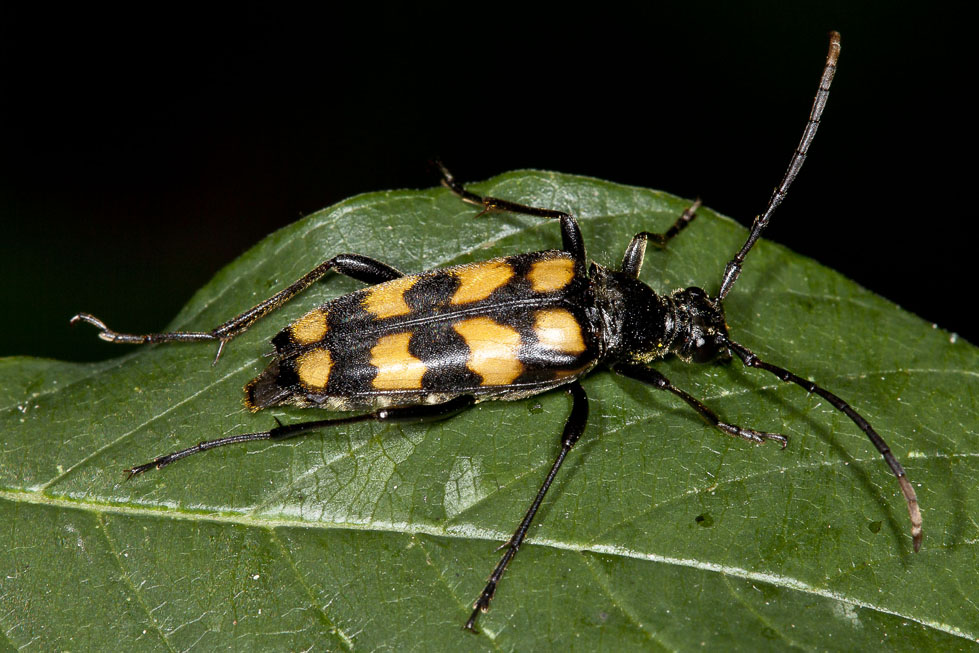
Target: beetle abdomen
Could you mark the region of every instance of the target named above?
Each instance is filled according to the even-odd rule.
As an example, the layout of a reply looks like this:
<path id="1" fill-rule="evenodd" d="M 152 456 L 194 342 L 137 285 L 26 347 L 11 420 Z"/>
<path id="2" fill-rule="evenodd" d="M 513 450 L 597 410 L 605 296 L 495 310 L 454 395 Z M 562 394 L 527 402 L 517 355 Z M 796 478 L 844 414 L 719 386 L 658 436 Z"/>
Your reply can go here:
<path id="1" fill-rule="evenodd" d="M 585 311 L 588 280 L 565 251 L 547 251 L 489 260 L 400 278 L 346 295 L 314 309 L 275 336 L 276 359 L 262 374 L 246 386 L 246 404 L 253 410 L 284 403 L 340 410 L 419 403 L 440 403 L 461 395 L 474 395 L 480 398 L 516 398 L 535 394 L 572 380 L 591 368 L 598 359 L 597 341 Z"/>

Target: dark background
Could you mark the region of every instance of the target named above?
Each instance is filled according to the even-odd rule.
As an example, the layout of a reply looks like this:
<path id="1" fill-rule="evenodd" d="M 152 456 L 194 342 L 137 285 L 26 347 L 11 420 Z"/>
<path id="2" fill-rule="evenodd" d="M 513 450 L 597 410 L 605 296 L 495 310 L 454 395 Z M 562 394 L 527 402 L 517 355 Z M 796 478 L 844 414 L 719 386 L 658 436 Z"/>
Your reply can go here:
<path id="1" fill-rule="evenodd" d="M 892 3 L 688 3 L 665 7 L 624 7 L 592 2 L 585 9 L 490 6 L 463 18 L 456 4 L 439 10 L 387 10 L 368 6 L 358 15 L 281 10 L 244 2 L 224 9 L 170 5 L 64 9 L 0 8 L 0 47 L 2 52 L 0 213 L 0 355 L 26 354 L 86 361 L 120 354 L 120 350 L 97 340 L 92 329 L 69 329 L 67 318 L 84 309 L 129 332 L 160 330 L 212 274 L 273 229 L 359 192 L 437 184 L 426 162 L 437 153 L 465 180 L 480 180 L 507 170 L 529 167 L 584 174 L 705 199 L 706 204 L 747 224 L 763 207 L 797 141 L 817 83 L 830 28 L 843 32 L 843 53 L 824 123 L 805 168 L 766 236 L 833 267 L 923 317 L 979 343 L 971 307 L 975 302 L 973 164 L 975 104 L 964 97 L 976 83 L 975 59 L 962 8 Z M 704 285 L 714 291 L 719 279 L 705 278 Z"/>

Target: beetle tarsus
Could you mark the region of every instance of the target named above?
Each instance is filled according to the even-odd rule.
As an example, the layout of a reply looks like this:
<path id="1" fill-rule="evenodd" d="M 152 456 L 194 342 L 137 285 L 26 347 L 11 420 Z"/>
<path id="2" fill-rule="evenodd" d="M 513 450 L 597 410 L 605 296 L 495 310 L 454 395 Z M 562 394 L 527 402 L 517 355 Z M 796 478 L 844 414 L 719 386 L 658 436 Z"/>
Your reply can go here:
<path id="1" fill-rule="evenodd" d="M 97 328 L 99 331 L 98 337 L 103 340 L 109 342 L 118 342 L 121 335 L 112 330 L 101 320 L 93 315 L 86 313 L 78 313 L 70 319 L 70 324 L 74 325 L 80 322 L 84 322 Z"/>
<path id="2" fill-rule="evenodd" d="M 496 583 L 492 581 L 485 588 L 480 596 L 474 604 L 473 609 L 469 618 L 464 626 L 464 629 L 475 634 L 480 633 L 474 628 L 480 614 L 488 612 L 490 603 L 496 590 Z"/>
<path id="3" fill-rule="evenodd" d="M 230 338 L 218 338 L 219 342 L 217 350 L 214 358 L 212 362 L 212 366 L 215 366 L 218 362 L 223 352 L 226 345 L 230 340 Z"/>

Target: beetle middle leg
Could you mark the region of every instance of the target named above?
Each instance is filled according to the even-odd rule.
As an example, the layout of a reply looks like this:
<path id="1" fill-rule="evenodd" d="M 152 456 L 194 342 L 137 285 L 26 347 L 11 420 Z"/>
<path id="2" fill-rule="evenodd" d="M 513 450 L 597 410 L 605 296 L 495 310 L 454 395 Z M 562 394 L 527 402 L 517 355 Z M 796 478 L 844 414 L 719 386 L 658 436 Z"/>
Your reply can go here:
<path id="1" fill-rule="evenodd" d="M 572 409 L 562 433 L 561 448 L 548 474 L 520 524 L 505 546 L 505 553 L 489 577 L 487 584 L 474 604 L 473 610 L 464 628 L 475 633 L 475 623 L 480 613 L 488 611 L 489 606 L 501 578 L 526 537 L 527 532 L 547 492 L 567 455 L 583 433 L 586 426 L 589 413 L 587 395 L 579 382 L 576 381 L 567 386 L 567 392 L 573 397 Z"/>
<path id="2" fill-rule="evenodd" d="M 389 265 L 365 256 L 354 254 L 340 254 L 322 263 L 286 288 L 260 303 L 209 331 L 203 332 L 186 332 L 182 331 L 134 335 L 113 331 L 101 320 L 87 313 L 76 314 L 70 321 L 71 325 L 80 321 L 91 324 L 100 330 L 99 337 L 107 342 L 133 344 L 217 340 L 219 344 L 214 363 L 218 361 L 226 343 L 249 328 L 255 321 L 276 310 L 331 270 L 365 283 L 375 284 L 399 278 L 403 274 Z"/>
<path id="3" fill-rule="evenodd" d="M 159 469 L 188 456 L 223 446 L 261 440 L 282 440 L 292 438 L 314 430 L 330 427 L 367 421 L 390 422 L 427 422 L 447 419 L 472 406 L 475 402 L 474 397 L 465 395 L 441 404 L 427 405 L 413 405 L 380 409 L 374 412 L 345 417 L 311 421 L 285 425 L 281 424 L 267 431 L 236 435 L 203 442 L 191 447 L 158 457 L 147 463 L 127 469 L 128 479 L 154 468 Z"/>
<path id="4" fill-rule="evenodd" d="M 522 204 L 499 198 L 487 196 L 480 196 L 465 189 L 441 162 L 436 162 L 442 175 L 442 185 L 451 191 L 463 201 L 467 203 L 482 207 L 481 215 L 489 213 L 502 212 L 516 213 L 549 219 L 559 219 L 561 224 L 563 249 L 572 255 L 574 259 L 584 265 L 586 264 L 584 241 L 578 224 L 574 216 L 567 212 L 553 209 L 543 208 Z"/>
<path id="5" fill-rule="evenodd" d="M 781 434 L 764 432 L 729 424 L 723 421 L 709 408 L 690 394 L 676 387 L 661 373 L 651 368 L 637 364 L 621 363 L 614 366 L 614 370 L 623 375 L 648 384 L 656 388 L 668 391 L 681 398 L 704 418 L 711 425 L 726 434 L 744 439 L 757 444 L 761 444 L 768 440 L 779 442 L 784 449 L 788 442 L 787 436 Z"/>

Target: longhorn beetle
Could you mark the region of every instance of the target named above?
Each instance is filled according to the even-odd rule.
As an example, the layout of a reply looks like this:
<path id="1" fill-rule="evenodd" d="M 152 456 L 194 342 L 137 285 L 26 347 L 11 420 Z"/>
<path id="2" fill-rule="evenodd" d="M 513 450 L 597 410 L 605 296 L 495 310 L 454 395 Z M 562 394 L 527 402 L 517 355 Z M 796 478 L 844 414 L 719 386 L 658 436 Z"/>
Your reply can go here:
<path id="1" fill-rule="evenodd" d="M 557 472 L 586 427 L 589 403 L 579 379 L 601 364 L 620 374 L 676 395 L 719 431 L 759 444 L 772 440 L 786 447 L 786 436 L 728 424 L 696 398 L 676 386 L 649 364 L 670 354 L 697 364 L 737 355 L 746 366 L 761 369 L 820 396 L 852 420 L 881 453 L 900 485 L 910 515 L 913 550 L 918 552 L 922 539 L 922 519 L 914 489 L 883 438 L 847 402 L 813 382 L 761 359 L 728 335 L 722 303 L 739 277 L 743 263 L 802 167 L 827 101 L 840 50 L 840 34 L 833 32 L 819 87 L 802 138 L 764 212 L 754 219 L 747 241 L 727 265 L 716 297 L 695 286 L 660 296 L 638 278 L 648 242 L 663 246 L 694 220 L 700 200 L 685 210 L 665 233 L 637 233 L 627 247 L 619 271 L 586 261 L 583 239 L 575 217 L 566 212 L 477 195 L 465 189 L 441 163 L 442 184 L 463 201 L 481 208 L 478 215 L 507 212 L 560 221 L 562 249 L 520 254 L 410 275 L 359 254 L 340 254 L 324 262 L 285 289 L 212 330 L 134 335 L 115 332 L 92 315 L 82 313 L 71 318 L 97 326 L 101 339 L 121 344 L 217 340 L 216 363 L 226 343 L 332 270 L 372 285 L 319 306 L 273 336 L 274 358 L 265 371 L 245 386 L 245 404 L 251 411 L 286 404 L 340 411 L 372 410 L 352 416 L 296 423 L 204 442 L 128 469 L 129 478 L 212 448 L 257 440 L 281 440 L 326 427 L 366 421 L 427 421 L 447 418 L 483 400 L 518 400 L 562 386 L 572 398 L 572 408 L 562 434 L 559 453 L 476 602 L 464 628 L 473 631 L 479 614 L 488 610 L 501 577 L 516 554 Z"/>

